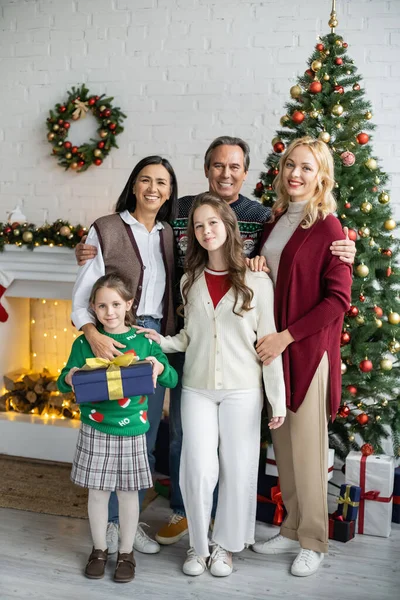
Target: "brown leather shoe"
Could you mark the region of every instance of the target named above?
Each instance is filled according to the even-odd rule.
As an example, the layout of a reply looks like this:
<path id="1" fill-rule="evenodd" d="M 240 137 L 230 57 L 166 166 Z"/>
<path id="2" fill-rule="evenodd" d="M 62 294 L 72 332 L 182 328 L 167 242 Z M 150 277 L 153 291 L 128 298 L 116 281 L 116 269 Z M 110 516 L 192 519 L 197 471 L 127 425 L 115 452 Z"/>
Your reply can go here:
<path id="1" fill-rule="evenodd" d="M 118 582 L 123 583 L 129 582 L 133 580 L 135 576 L 135 569 L 136 565 L 133 551 L 130 553 L 118 553 L 116 568 L 114 574 L 114 581 Z"/>
<path id="2" fill-rule="evenodd" d="M 86 566 L 84 572 L 85 576 L 91 579 L 100 579 L 104 577 L 105 569 L 108 558 L 108 550 L 102 551 L 93 547 Z"/>

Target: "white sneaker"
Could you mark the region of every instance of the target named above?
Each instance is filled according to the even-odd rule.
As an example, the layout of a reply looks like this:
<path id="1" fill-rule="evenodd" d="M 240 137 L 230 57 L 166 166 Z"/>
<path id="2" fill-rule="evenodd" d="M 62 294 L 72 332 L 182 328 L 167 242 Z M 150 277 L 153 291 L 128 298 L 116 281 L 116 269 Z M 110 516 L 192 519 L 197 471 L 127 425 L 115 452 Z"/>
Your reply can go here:
<path id="1" fill-rule="evenodd" d="M 305 577 L 314 574 L 318 569 L 320 565 L 324 558 L 324 554 L 307 549 L 301 549 L 298 555 L 294 561 L 292 565 L 291 570 L 292 575 L 300 577 Z"/>
<path id="2" fill-rule="evenodd" d="M 202 574 L 207 568 L 206 562 L 204 558 L 196 554 L 195 550 L 191 547 L 187 552 L 187 557 L 183 565 L 183 573 L 190 576 L 198 576 Z"/>
<path id="3" fill-rule="evenodd" d="M 133 548 L 139 552 L 146 554 L 154 554 L 160 552 L 160 546 L 157 541 L 154 540 L 147 535 L 142 527 L 150 527 L 144 523 L 139 523 L 136 532 L 133 545 Z"/>
<path id="4" fill-rule="evenodd" d="M 108 554 L 113 554 L 118 551 L 119 533 L 119 524 L 114 522 L 108 522 L 107 526 L 106 535 L 106 539 L 108 551 Z"/>
<path id="5" fill-rule="evenodd" d="M 262 541 L 257 542 L 252 545 L 252 549 L 257 553 L 264 554 L 278 554 L 290 552 L 295 552 L 299 550 L 300 546 L 298 541 L 292 540 L 279 534 L 278 534 L 264 542 Z"/>
<path id="6" fill-rule="evenodd" d="M 210 556 L 209 561 L 209 566 L 210 572 L 213 576 L 220 577 L 225 577 L 231 574 L 233 569 L 232 564 L 232 553 L 227 551 L 219 545 L 216 545 Z"/>

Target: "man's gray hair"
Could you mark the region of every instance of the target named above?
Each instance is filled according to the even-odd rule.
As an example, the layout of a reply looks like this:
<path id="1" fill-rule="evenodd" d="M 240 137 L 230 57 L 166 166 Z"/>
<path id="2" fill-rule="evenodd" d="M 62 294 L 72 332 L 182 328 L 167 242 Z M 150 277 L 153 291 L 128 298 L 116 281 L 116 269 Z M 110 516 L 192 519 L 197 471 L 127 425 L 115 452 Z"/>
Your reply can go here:
<path id="1" fill-rule="evenodd" d="M 228 136 L 221 136 L 212 141 L 205 154 L 204 163 L 206 168 L 209 169 L 211 162 L 211 156 L 214 149 L 221 145 L 238 146 L 242 149 L 244 156 L 244 168 L 246 173 L 249 169 L 250 161 L 250 149 L 248 144 L 243 140 L 241 138 Z"/>

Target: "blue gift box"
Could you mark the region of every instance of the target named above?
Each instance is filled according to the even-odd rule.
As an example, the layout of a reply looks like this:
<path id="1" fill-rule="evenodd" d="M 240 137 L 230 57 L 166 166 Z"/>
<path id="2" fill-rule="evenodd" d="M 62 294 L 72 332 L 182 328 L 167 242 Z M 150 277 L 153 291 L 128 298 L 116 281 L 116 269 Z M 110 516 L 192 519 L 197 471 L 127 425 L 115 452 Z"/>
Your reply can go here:
<path id="1" fill-rule="evenodd" d="M 74 373 L 72 377 L 72 381 L 77 403 L 94 403 L 109 400 L 109 372 L 105 367 L 91 370 L 80 370 Z M 122 391 L 121 398 L 126 398 L 134 396 L 149 395 L 154 394 L 154 389 L 152 377 L 152 366 L 150 362 L 143 361 L 126 367 L 121 367 L 116 371 L 113 372 L 113 378 L 118 377 L 122 386 Z"/>
<path id="2" fill-rule="evenodd" d="M 394 485 L 393 496 L 393 503 L 392 522 L 400 523 L 400 466 L 395 469 Z"/>
<path id="3" fill-rule="evenodd" d="M 359 504 L 361 496 L 361 487 L 353 485 L 342 484 L 340 488 L 340 494 L 338 502 L 338 507 L 336 513 L 338 516 L 342 516 L 344 521 L 355 521 L 357 517 L 358 513 Z"/>

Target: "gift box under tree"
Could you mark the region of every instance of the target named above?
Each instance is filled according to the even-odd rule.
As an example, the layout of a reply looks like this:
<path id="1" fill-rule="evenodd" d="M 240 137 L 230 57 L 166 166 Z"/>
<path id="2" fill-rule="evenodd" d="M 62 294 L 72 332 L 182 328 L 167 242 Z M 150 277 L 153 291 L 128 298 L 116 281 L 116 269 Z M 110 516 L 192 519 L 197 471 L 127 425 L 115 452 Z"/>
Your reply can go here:
<path id="1" fill-rule="evenodd" d="M 336 513 L 338 516 L 342 516 L 344 521 L 355 521 L 357 518 L 361 493 L 361 488 L 357 486 L 342 484 L 340 488 L 340 494 L 338 500 L 338 507 Z"/>
<path id="2" fill-rule="evenodd" d="M 270 491 L 265 495 L 257 494 L 257 505 L 256 520 L 272 524 L 279 526 L 281 525 L 286 515 L 286 510 L 283 504 L 282 497 L 278 481 L 277 485 L 271 487 Z"/>
<path id="3" fill-rule="evenodd" d="M 400 467 L 395 468 L 394 480 L 393 499 L 392 522 L 400 523 Z"/>
<path id="4" fill-rule="evenodd" d="M 336 512 L 329 516 L 329 539 L 331 539 L 342 542 L 347 542 L 355 537 L 355 521 L 345 521 L 342 516 Z"/>
<path id="5" fill-rule="evenodd" d="M 383 455 L 374 455 L 364 456 L 359 452 L 351 451 L 346 458 L 346 483 L 361 487 L 361 492 L 356 532 L 360 534 L 388 537 L 391 531 L 393 487 L 394 483 L 394 457 Z"/>

